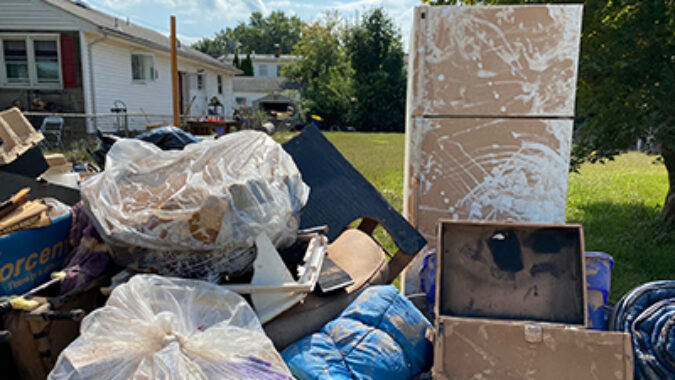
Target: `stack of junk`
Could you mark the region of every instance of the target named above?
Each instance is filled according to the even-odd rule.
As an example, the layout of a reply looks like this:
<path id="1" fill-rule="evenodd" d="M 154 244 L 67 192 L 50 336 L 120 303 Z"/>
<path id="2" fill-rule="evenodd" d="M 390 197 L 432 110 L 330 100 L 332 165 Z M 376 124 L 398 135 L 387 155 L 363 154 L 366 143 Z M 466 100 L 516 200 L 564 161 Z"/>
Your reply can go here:
<path id="1" fill-rule="evenodd" d="M 100 144 L 90 163 L 72 164 L 59 154 L 43 155 L 42 137 L 16 108 L 0 113 L 0 319 L 0 369 L 7 378 L 40 379 L 259 379 L 675 379 L 675 280 L 639 285 L 614 306 L 608 303 L 613 259 L 606 253 L 585 252 L 582 226 L 563 224 L 582 10 L 578 4 L 492 7 L 416 7 L 411 44 L 406 146 L 404 217 L 395 210 L 313 125 L 281 145 L 263 132 L 241 131 L 202 141 L 173 126 L 158 128 L 132 139 L 99 134 Z M 379 225 L 388 233 L 397 250 L 390 254 L 372 235 Z M 401 292 L 392 283 L 401 275 Z"/>

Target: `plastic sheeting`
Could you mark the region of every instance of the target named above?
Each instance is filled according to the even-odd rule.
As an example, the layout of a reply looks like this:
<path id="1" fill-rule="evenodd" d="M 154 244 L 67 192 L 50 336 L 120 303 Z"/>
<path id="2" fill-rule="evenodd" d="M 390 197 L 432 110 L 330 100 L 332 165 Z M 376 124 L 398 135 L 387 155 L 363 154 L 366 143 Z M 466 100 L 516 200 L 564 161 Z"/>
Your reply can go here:
<path id="1" fill-rule="evenodd" d="M 281 357 L 265 334 L 253 311 L 243 298 L 216 285 L 197 280 L 175 279 L 152 275 L 138 275 L 113 291 L 105 306 L 85 317 L 81 325 L 81 335 L 61 353 L 49 379 L 212 379 L 293 379 Z"/>
<path id="2" fill-rule="evenodd" d="M 630 332 L 633 345 L 635 368 L 635 379 L 640 380 L 675 379 L 675 281 L 658 281 L 641 285 L 627 293 L 616 306 L 614 314 L 610 321 L 610 328 L 617 331 Z"/>
<path id="3" fill-rule="evenodd" d="M 367 289 L 336 319 L 325 325 L 320 333 L 308 336 L 293 344 L 283 351 L 282 355 L 294 376 L 301 380 L 316 379 L 376 379 L 399 380 L 411 379 L 432 365 L 432 345 L 425 337 L 426 330 L 432 326 L 417 308 L 393 286 L 375 286 Z"/>
<path id="4" fill-rule="evenodd" d="M 171 126 L 163 126 L 165 127 L 160 127 L 136 136 L 136 138 L 147 142 L 151 142 L 163 150 L 181 150 L 187 145 L 200 142 L 201 141 L 191 134 L 179 128 Z"/>
<path id="5" fill-rule="evenodd" d="M 301 211 L 308 199 L 309 190 L 291 157 L 273 140 L 261 132 L 245 131 L 228 135 L 216 140 L 187 145 L 182 151 L 163 151 L 149 143 L 132 139 L 123 139 L 115 143 L 108 154 L 104 172 L 91 178 L 83 183 L 81 189 L 84 207 L 93 215 L 100 234 L 111 247 L 113 257 L 118 264 L 140 270 L 170 275 L 213 279 L 221 274 L 236 276 L 249 269 L 255 256 L 254 239 L 260 233 L 266 233 L 278 248 L 287 247 L 295 241 Z"/>

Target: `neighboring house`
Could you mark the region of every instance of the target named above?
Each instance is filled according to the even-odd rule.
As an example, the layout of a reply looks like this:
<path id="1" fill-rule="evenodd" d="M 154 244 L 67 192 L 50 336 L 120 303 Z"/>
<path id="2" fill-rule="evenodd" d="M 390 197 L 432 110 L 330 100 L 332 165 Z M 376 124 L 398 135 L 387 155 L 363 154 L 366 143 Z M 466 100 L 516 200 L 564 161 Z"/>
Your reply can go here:
<path id="1" fill-rule="evenodd" d="M 273 54 L 257 54 L 252 51 L 251 56 L 254 72 L 254 77 L 261 77 L 272 78 L 281 77 L 282 66 L 293 61 L 297 60 L 297 56 L 293 55 Z M 233 53 L 219 57 L 221 61 L 228 64 L 232 64 L 234 57 Z M 246 58 L 245 54 L 240 55 L 240 60 Z"/>
<path id="2" fill-rule="evenodd" d="M 172 113 L 170 58 L 170 41 L 168 37 L 90 8 L 85 3 L 66 0 L 2 0 L 0 7 L 0 109 L 8 107 L 17 99 L 25 106 L 38 97 L 49 104 L 52 110 L 66 113 L 109 114 L 117 99 L 126 103 L 128 112 L 168 116 L 133 117 L 129 119 L 130 128 L 144 129 L 146 123 L 170 122 Z M 187 46 L 178 44 L 179 94 L 181 113 L 186 113 L 190 104 L 189 115 L 199 116 L 205 113 L 209 98 L 217 97 L 228 114 L 234 108 L 233 77 L 242 71 Z M 97 128 L 106 131 L 114 129 L 115 117 L 95 117 L 87 119 L 86 130 L 91 133 Z M 84 119 L 68 119 L 65 126 L 76 132 L 85 131 Z"/>
<path id="3" fill-rule="evenodd" d="M 251 56 L 254 72 L 254 77 L 238 76 L 234 78 L 233 86 L 234 98 L 237 105 L 245 105 L 250 108 L 256 100 L 271 94 L 283 94 L 292 98 L 298 98 L 297 91 L 293 90 L 297 87 L 288 82 L 281 74 L 281 70 L 284 65 L 297 59 L 296 55 L 258 54 L 252 53 Z M 233 53 L 228 55 L 222 56 L 218 59 L 227 64 L 232 64 L 234 57 Z M 245 58 L 245 55 L 241 55 L 240 59 Z"/>
<path id="4" fill-rule="evenodd" d="M 256 100 L 271 94 L 281 94 L 284 90 L 284 86 L 289 82 L 284 78 L 268 78 L 254 77 L 238 76 L 233 79 L 233 92 L 235 101 L 237 105 L 245 105 L 250 108 Z"/>

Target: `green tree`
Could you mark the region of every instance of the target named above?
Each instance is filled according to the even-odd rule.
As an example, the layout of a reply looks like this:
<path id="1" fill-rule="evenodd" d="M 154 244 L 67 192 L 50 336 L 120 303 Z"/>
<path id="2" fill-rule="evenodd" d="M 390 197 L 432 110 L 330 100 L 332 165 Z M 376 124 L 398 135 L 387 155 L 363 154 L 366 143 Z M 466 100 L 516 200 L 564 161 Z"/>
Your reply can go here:
<path id="1" fill-rule="evenodd" d="M 196 49 L 213 57 L 217 57 L 222 56 L 223 52 L 227 51 L 227 45 L 225 39 L 212 39 L 204 38 L 191 46 Z"/>
<path id="2" fill-rule="evenodd" d="M 282 54 L 289 54 L 294 46 L 300 39 L 301 28 L 304 24 L 298 16 L 287 16 L 282 10 L 275 10 L 265 17 L 259 12 L 252 12 L 247 23 L 242 22 L 233 28 L 227 28 L 216 33 L 212 39 L 206 37 L 192 46 L 197 49 L 214 57 L 218 57 L 228 53 L 232 53 L 235 47 L 227 43 L 228 38 L 234 42 L 238 42 L 242 51 L 249 52 L 253 51 L 260 54 L 274 54 L 275 44 L 279 44 Z"/>
<path id="3" fill-rule="evenodd" d="M 400 35 L 392 21 L 380 7 L 365 14 L 359 24 L 350 29 L 347 35 L 346 48 L 353 73 L 352 85 L 355 102 L 352 108 L 352 117 L 355 127 L 362 131 L 404 131 L 406 82 L 406 76 L 403 59 L 404 54 Z"/>
<path id="4" fill-rule="evenodd" d="M 238 55 L 238 51 L 236 50 L 235 50 L 233 62 L 233 66 L 237 68 L 241 69 L 241 63 Z"/>
<path id="5" fill-rule="evenodd" d="M 575 128 L 575 142 L 572 153 L 572 168 L 577 169 L 582 162 L 601 162 L 635 146 L 637 139 L 650 142 L 663 161 L 668 172 L 669 188 L 662 212 L 665 221 L 675 222 L 675 0 L 653 0 L 645 1 L 619 0 L 605 1 L 584 1 L 584 14 L 577 99 L 577 122 Z M 551 1 L 515 1 L 501 0 L 482 3 L 542 3 Z M 431 5 L 454 3 L 459 1 L 448 1 L 422 0 Z"/>
<path id="6" fill-rule="evenodd" d="M 349 121 L 349 117 L 351 94 L 351 72 L 343 45 L 345 30 L 336 13 L 327 13 L 320 19 L 302 29 L 302 37 L 293 49 L 293 53 L 299 57 L 296 61 L 291 62 L 283 68 L 283 74 L 290 80 L 298 84 L 302 93 L 303 107 L 309 114 L 319 114 L 327 125 L 344 124 Z"/>
<path id="7" fill-rule="evenodd" d="M 252 76 L 254 75 L 254 71 L 251 56 L 249 52 L 246 57 L 241 62 L 241 64 L 240 69 L 244 72 L 242 76 Z"/>

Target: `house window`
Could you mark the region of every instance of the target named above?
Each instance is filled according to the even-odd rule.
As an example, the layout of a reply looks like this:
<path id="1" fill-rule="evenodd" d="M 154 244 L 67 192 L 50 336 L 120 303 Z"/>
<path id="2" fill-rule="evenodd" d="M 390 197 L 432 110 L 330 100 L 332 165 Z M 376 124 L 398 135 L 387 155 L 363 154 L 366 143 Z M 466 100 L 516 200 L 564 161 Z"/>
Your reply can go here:
<path id="1" fill-rule="evenodd" d="M 268 75 L 268 66 L 263 64 L 259 65 L 259 76 L 262 77 L 267 77 Z"/>
<path id="2" fill-rule="evenodd" d="M 132 71 L 132 80 L 141 82 L 152 81 L 154 80 L 154 57 L 149 54 L 138 54 L 136 53 L 131 55 Z"/>
<path id="3" fill-rule="evenodd" d="M 204 84 L 204 79 L 202 74 L 198 74 L 197 77 L 197 89 L 199 90 L 203 90 Z"/>
<path id="4" fill-rule="evenodd" d="M 219 94 L 223 94 L 222 87 L 222 77 L 223 76 L 219 75 L 217 77 L 217 83 L 218 89 L 217 87 L 218 93 Z"/>
<path id="5" fill-rule="evenodd" d="M 2 84 L 9 86 L 32 87 L 61 87 L 61 82 L 60 48 L 58 35 L 44 35 L 40 34 L 24 35 L 7 34 L 0 36 L 0 77 Z"/>
<path id="6" fill-rule="evenodd" d="M 25 39 L 15 40 L 5 39 L 3 42 L 3 51 L 6 68 L 7 83 L 29 83 L 28 57 Z"/>
<path id="7" fill-rule="evenodd" d="M 58 47 L 55 40 L 34 40 L 33 42 L 35 57 L 36 75 L 38 83 L 59 83 L 60 80 L 59 75 L 60 70 L 59 65 Z"/>
<path id="8" fill-rule="evenodd" d="M 239 105 L 245 105 L 247 101 L 247 98 L 245 97 L 237 97 L 235 100 L 238 106 Z"/>

